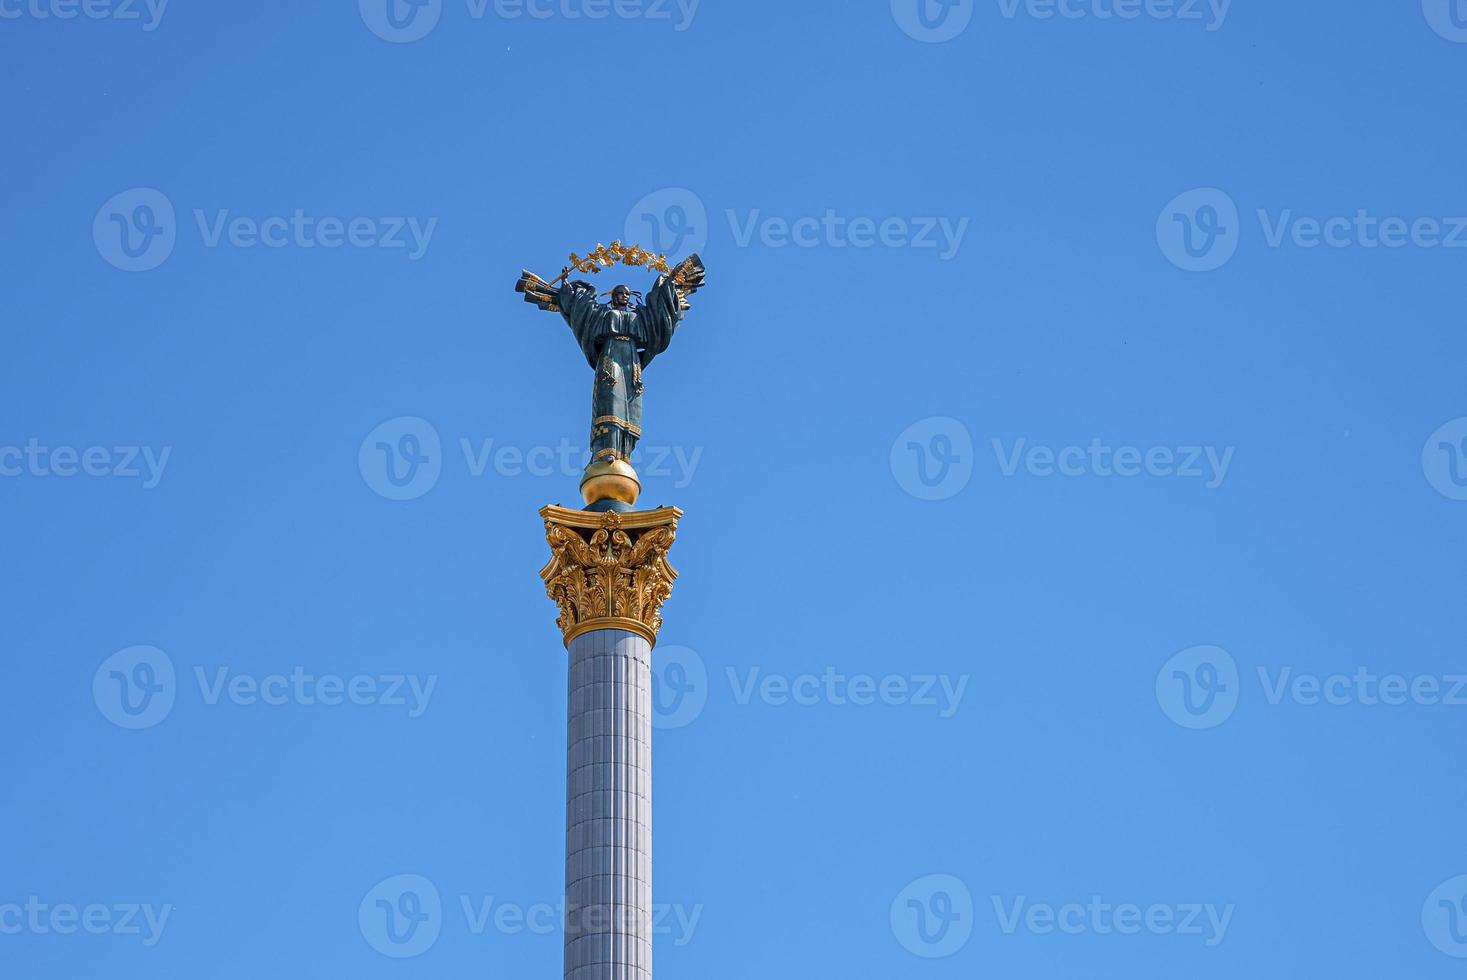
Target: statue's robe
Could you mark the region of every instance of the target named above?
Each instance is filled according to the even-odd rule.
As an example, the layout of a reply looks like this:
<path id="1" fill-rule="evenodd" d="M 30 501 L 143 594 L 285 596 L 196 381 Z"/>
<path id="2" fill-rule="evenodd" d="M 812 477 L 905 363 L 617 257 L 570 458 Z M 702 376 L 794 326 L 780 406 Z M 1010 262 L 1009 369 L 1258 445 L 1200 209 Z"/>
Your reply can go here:
<path id="1" fill-rule="evenodd" d="M 595 287 L 586 281 L 572 281 L 559 288 L 556 303 L 571 328 L 589 364 L 595 369 L 591 446 L 594 460 L 629 458 L 642 432 L 642 370 L 669 346 L 683 316 L 682 301 L 669 275 L 662 275 L 639 308 L 619 310 L 598 301 Z"/>

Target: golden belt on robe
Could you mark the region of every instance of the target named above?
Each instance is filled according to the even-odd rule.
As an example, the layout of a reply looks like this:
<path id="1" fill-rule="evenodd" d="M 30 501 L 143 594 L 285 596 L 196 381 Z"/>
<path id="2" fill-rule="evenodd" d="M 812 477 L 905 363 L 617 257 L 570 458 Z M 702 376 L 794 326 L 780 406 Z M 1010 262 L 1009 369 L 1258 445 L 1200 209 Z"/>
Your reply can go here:
<path id="1" fill-rule="evenodd" d="M 616 425 L 626 430 L 639 438 L 643 435 L 640 427 L 633 424 L 626 420 L 616 416 L 602 416 L 594 419 L 592 423 L 593 429 L 603 424 L 611 424 Z"/>

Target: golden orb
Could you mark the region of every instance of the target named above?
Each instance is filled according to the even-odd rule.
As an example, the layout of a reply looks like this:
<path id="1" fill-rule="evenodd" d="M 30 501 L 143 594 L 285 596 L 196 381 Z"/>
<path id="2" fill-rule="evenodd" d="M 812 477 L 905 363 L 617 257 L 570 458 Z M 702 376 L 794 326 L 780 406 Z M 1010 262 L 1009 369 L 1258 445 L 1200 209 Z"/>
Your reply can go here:
<path id="1" fill-rule="evenodd" d="M 593 462 L 587 467 L 579 488 L 588 507 L 604 500 L 613 500 L 634 506 L 642 487 L 634 469 L 626 460 L 612 459 Z"/>

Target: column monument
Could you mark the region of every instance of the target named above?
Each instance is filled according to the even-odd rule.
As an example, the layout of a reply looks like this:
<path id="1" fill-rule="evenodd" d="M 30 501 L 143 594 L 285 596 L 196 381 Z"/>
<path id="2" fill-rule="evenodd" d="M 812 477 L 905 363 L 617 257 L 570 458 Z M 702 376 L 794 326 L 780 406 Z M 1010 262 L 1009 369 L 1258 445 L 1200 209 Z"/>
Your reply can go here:
<path id="1" fill-rule="evenodd" d="M 667 559 L 682 513 L 676 506 L 640 511 L 634 508 L 642 487 L 630 459 L 642 431 L 643 370 L 668 347 L 689 306 L 687 298 L 704 285 L 704 266 L 696 254 L 670 269 L 664 257 L 617 242 L 582 259 L 576 255 L 553 283 L 525 270 L 515 288 L 540 309 L 562 314 L 594 373 L 590 438 L 591 458 L 580 485 L 584 508 L 548 506 L 541 510 L 552 558 L 540 573 L 548 594 L 560 610 L 557 620 L 569 655 L 564 980 L 650 980 L 652 968 L 651 839 L 651 657 L 662 624 L 661 609 L 678 575 Z M 591 282 L 569 279 L 573 270 L 593 275 L 618 264 L 661 272 L 645 297 L 622 284 L 600 296 Z"/>

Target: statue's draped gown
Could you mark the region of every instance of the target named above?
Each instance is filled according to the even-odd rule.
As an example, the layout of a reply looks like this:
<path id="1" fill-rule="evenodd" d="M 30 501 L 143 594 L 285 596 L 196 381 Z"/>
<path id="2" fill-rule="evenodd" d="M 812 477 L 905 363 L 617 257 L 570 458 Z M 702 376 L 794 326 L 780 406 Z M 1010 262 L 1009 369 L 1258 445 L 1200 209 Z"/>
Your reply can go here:
<path id="1" fill-rule="evenodd" d="M 597 301 L 596 287 L 585 281 L 568 282 L 559 289 L 557 303 L 594 372 L 591 447 L 594 461 L 629 458 L 641 434 L 643 381 L 642 370 L 667 348 L 682 317 L 681 301 L 670 276 L 662 275 L 639 308 L 618 310 Z"/>

